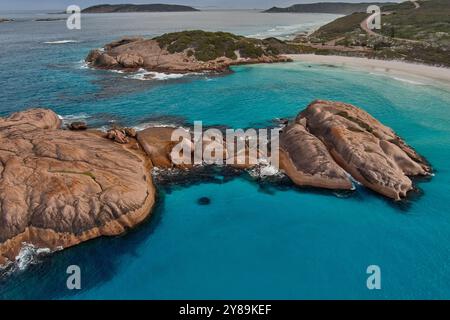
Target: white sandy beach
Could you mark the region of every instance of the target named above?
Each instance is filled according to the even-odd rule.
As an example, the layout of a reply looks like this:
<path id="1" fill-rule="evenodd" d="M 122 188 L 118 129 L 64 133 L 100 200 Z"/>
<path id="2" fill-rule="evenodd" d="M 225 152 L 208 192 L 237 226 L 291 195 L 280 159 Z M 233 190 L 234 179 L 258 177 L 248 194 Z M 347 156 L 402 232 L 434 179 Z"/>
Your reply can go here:
<path id="1" fill-rule="evenodd" d="M 306 54 L 298 54 L 294 55 L 287 55 L 295 61 L 298 61 L 321 64 L 326 64 L 371 71 L 369 72 L 384 74 L 394 77 L 399 77 L 403 80 L 412 82 L 413 83 L 439 83 L 450 87 L 450 68 L 429 66 L 421 64 L 408 63 L 399 61 L 389 61 L 355 57 L 333 56 Z"/>

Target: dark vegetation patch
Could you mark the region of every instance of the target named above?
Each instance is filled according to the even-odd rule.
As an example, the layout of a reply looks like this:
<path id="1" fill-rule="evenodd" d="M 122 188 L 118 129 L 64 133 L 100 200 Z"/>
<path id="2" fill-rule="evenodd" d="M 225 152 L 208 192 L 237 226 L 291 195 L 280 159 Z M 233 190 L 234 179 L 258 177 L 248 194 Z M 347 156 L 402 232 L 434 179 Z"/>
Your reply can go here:
<path id="1" fill-rule="evenodd" d="M 237 53 L 244 58 L 258 58 L 264 56 L 275 56 L 280 54 L 297 53 L 301 51 L 299 47 L 274 38 L 269 38 L 264 40 L 248 38 L 225 32 L 210 32 L 198 30 L 170 33 L 154 38 L 158 42 L 161 47 L 165 48 L 171 53 L 180 53 L 186 51 L 188 56 L 194 55 L 197 60 L 204 61 L 210 61 L 222 57 L 226 57 L 234 60 L 238 58 Z"/>

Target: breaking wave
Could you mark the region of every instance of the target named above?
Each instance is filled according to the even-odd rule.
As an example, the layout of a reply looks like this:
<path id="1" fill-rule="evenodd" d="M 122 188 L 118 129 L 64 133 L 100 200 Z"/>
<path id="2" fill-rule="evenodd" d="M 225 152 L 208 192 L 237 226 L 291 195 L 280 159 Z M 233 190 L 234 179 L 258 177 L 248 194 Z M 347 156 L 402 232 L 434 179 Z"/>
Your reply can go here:
<path id="1" fill-rule="evenodd" d="M 164 73 L 154 72 L 148 71 L 144 69 L 139 69 L 137 72 L 129 75 L 125 76 L 125 78 L 130 79 L 145 81 L 152 80 L 157 80 L 162 81 L 167 80 L 178 79 L 183 77 L 188 74 L 168 73 Z"/>
<path id="2" fill-rule="evenodd" d="M 26 270 L 29 266 L 34 265 L 40 263 L 41 258 L 45 257 L 49 255 L 54 251 L 48 248 L 39 248 L 32 245 L 24 242 L 20 251 L 18 255 L 16 256 L 14 261 L 10 261 L 7 265 L 0 270 L 0 277 L 8 276 L 15 272 L 22 271 Z M 60 250 L 63 248 L 59 248 L 56 250 Z"/>
<path id="3" fill-rule="evenodd" d="M 61 115 L 58 115 L 59 119 L 62 121 L 62 125 L 64 126 L 69 124 L 73 122 L 77 122 L 79 121 L 84 122 L 88 119 L 92 117 L 91 116 L 85 113 L 81 113 L 77 114 Z"/>
<path id="4" fill-rule="evenodd" d="M 252 168 L 248 170 L 247 170 L 249 175 L 253 178 L 256 179 L 263 179 L 271 177 L 272 178 L 280 178 L 284 177 L 284 175 L 280 170 L 280 169 L 269 164 L 261 163 L 261 164 Z"/>
<path id="5" fill-rule="evenodd" d="M 58 40 L 56 41 L 48 41 L 43 43 L 48 44 L 66 44 L 73 43 L 77 43 L 80 41 L 74 40 Z"/>

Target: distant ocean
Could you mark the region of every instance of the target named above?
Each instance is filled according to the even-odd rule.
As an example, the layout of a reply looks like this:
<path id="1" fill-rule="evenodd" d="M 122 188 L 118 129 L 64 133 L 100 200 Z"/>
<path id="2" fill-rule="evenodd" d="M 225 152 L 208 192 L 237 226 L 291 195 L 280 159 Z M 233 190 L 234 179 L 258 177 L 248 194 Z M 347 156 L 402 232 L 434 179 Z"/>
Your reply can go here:
<path id="1" fill-rule="evenodd" d="M 65 30 L 65 21 L 37 22 L 32 20 L 56 15 L 16 14 L 0 15 L 17 21 L 0 25 L 1 60 L 0 81 L 0 116 L 35 106 L 51 107 L 66 121 L 81 119 L 101 129 L 115 123 L 142 128 L 151 125 L 187 124 L 199 119 L 210 125 L 226 125 L 236 128 L 272 126 L 276 118 L 294 116 L 314 99 L 331 99 L 352 103 L 363 108 L 395 130 L 432 163 L 437 175 L 430 181 L 418 181 L 421 192 L 413 198 L 401 203 L 393 203 L 359 186 L 351 194 L 296 188 L 281 178 L 272 184 L 245 174 L 237 177 L 219 173 L 214 179 L 198 183 L 175 185 L 159 184 L 158 206 L 149 221 L 120 237 L 98 239 L 44 258 L 35 258 L 30 252 L 21 258 L 31 264 L 25 269 L 0 280 L 0 299 L 59 299 L 219 299 L 288 299 L 295 298 L 356 299 L 385 299 L 450 298 L 450 171 L 448 163 L 450 156 L 450 93 L 447 89 L 391 77 L 324 65 L 297 63 L 234 67 L 234 74 L 217 77 L 205 74 L 181 75 L 156 74 L 157 80 L 143 81 L 145 71 L 128 74 L 88 69 L 83 61 L 89 50 L 126 35 L 155 36 L 166 32 L 190 29 L 219 30 L 260 37 L 275 36 L 282 38 L 292 37 L 294 32 L 307 32 L 337 17 L 332 15 L 298 14 L 264 14 L 253 11 L 150 14 L 83 15 L 81 32 Z M 82 291 L 74 292 L 66 290 L 66 267 L 75 264 L 82 269 Z M 372 292 L 366 288 L 366 267 L 379 264 L 382 272 L 382 290 Z M 210 205 L 200 206 L 196 201 L 202 197 L 211 198 Z"/>

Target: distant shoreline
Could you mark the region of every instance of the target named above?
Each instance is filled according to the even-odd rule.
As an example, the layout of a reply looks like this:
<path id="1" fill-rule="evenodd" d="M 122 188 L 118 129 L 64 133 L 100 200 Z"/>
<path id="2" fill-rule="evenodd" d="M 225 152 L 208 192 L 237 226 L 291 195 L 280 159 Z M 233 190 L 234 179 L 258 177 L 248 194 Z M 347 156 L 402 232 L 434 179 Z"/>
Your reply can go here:
<path id="1" fill-rule="evenodd" d="M 398 76 L 417 81 L 421 83 L 424 82 L 428 83 L 430 79 L 431 81 L 445 84 L 450 87 L 450 68 L 432 66 L 391 60 L 382 60 L 365 58 L 327 55 L 303 54 L 286 55 L 296 62 L 306 62 L 322 64 L 326 64 L 367 70 L 376 73 L 380 73 L 392 76 Z"/>

